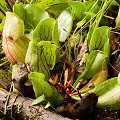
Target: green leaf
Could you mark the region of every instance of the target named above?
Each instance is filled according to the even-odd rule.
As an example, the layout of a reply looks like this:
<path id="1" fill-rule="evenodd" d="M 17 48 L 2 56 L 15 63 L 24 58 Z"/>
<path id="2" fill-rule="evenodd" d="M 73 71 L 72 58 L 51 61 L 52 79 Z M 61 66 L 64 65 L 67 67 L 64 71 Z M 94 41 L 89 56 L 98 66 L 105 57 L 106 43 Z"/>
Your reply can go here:
<path id="1" fill-rule="evenodd" d="M 57 16 L 59 14 L 65 9 L 69 7 L 70 6 L 66 3 L 58 3 L 60 4 L 55 4 L 47 8 L 46 9 L 47 12 L 52 13 Z"/>
<path id="2" fill-rule="evenodd" d="M 6 88 L 11 84 L 12 80 L 12 74 L 9 70 L 3 71 L 5 70 L 0 70 L 0 83 Z"/>
<path id="3" fill-rule="evenodd" d="M 39 53 L 38 51 L 39 55 L 39 65 L 47 66 L 45 67 L 47 68 L 48 67 L 51 71 L 53 69 L 56 61 L 56 56 L 55 52 L 56 50 L 55 46 L 49 42 L 45 41 L 42 41 L 38 43 L 38 47 Z M 42 71 L 42 68 L 41 69 Z"/>
<path id="4" fill-rule="evenodd" d="M 57 90 L 54 86 L 51 86 L 52 90 L 52 95 L 48 98 L 47 96 L 46 98 L 52 105 L 57 106 L 63 103 L 64 99 L 62 96 Z"/>
<path id="5" fill-rule="evenodd" d="M 119 49 L 115 50 L 111 55 L 112 55 L 116 54 L 119 50 Z"/>
<path id="6" fill-rule="evenodd" d="M 52 89 L 49 83 L 45 81 L 44 80 L 45 77 L 44 74 L 36 72 L 31 72 L 33 73 L 30 73 L 28 77 L 29 77 L 30 80 L 31 78 L 32 83 L 36 98 L 37 98 L 42 95 L 44 94 L 46 97 L 50 97 L 52 94 Z"/>
<path id="7" fill-rule="evenodd" d="M 52 34 L 53 40 L 56 47 L 56 63 L 59 59 L 60 53 L 60 46 L 58 32 L 58 20 L 56 20 L 54 24 L 54 26 Z"/>
<path id="8" fill-rule="evenodd" d="M 30 68 L 32 72 L 40 72 L 44 74 L 45 76 L 45 80 L 48 81 L 50 77 L 50 70 L 52 70 L 55 64 L 56 60 L 56 47 L 52 44 L 50 42 L 44 41 L 39 42 L 38 45 L 34 44 L 35 43 L 31 41 L 29 45 L 28 50 L 26 56 L 25 62 L 28 64 L 29 64 Z"/>
<path id="9" fill-rule="evenodd" d="M 44 94 L 40 96 L 32 102 L 32 105 L 35 105 L 40 103 L 41 102 L 45 101 L 45 97 Z"/>
<path id="10" fill-rule="evenodd" d="M 88 11 L 94 6 L 92 5 L 96 4 L 93 9 L 92 12 L 96 14 L 99 10 L 99 8 L 98 3 L 97 5 L 95 1 L 86 1 L 85 4 L 87 8 L 86 12 L 90 12 Z"/>
<path id="11" fill-rule="evenodd" d="M 52 34 L 54 25 L 55 19 L 51 18 L 47 18 L 49 19 L 46 19 L 40 22 L 37 26 L 33 33 L 33 42 L 37 44 L 39 42 L 43 40 L 46 41 L 53 41 Z"/>
<path id="12" fill-rule="evenodd" d="M 52 32 L 54 44 L 59 48 L 60 48 L 59 38 L 58 31 L 58 21 L 57 19 L 54 23 L 54 25 L 53 32 Z"/>
<path id="13" fill-rule="evenodd" d="M 68 9 L 63 10 L 61 14 L 59 15 L 58 20 L 58 28 L 59 40 L 62 41 L 63 40 L 64 41 L 68 36 L 71 31 L 73 23 L 73 14 L 71 10 L 69 9 L 71 8 L 66 8 Z"/>
<path id="14" fill-rule="evenodd" d="M 104 56 L 107 58 L 109 58 L 110 50 L 109 44 L 109 40 L 105 43 L 104 48 Z"/>
<path id="15" fill-rule="evenodd" d="M 20 4 L 15 4 L 13 7 L 13 12 L 17 15 L 18 15 L 20 19 L 24 21 L 25 19 L 25 9 L 23 7 L 22 3 L 18 3 Z"/>
<path id="16" fill-rule="evenodd" d="M 25 61 L 26 64 L 29 64 L 31 71 L 32 72 L 39 72 L 39 68 L 38 59 L 38 54 L 37 45 L 33 43 L 35 42 L 31 41 L 30 41 L 28 49 L 26 54 Z"/>
<path id="17" fill-rule="evenodd" d="M 29 5 L 31 4 L 25 6 L 25 28 L 28 29 L 35 29 L 39 22 L 47 18 L 49 18 L 49 17 L 48 13 L 44 10 L 33 5 Z"/>
<path id="18" fill-rule="evenodd" d="M 51 107 L 55 110 L 54 106 L 49 102 L 48 102 L 45 107 L 46 110 L 48 108 Z"/>
<path id="19" fill-rule="evenodd" d="M 92 78 L 92 77 L 102 69 L 102 64 L 105 59 L 105 57 L 103 53 L 100 53 L 100 51 L 97 51 L 95 50 L 91 52 L 87 59 L 86 66 L 85 70 L 84 71 L 78 78 L 74 84 L 73 86 L 75 87 L 79 82 L 79 80 L 83 79 L 84 80 Z"/>
<path id="20" fill-rule="evenodd" d="M 85 14 L 86 9 L 87 9 L 85 4 L 82 2 L 73 1 L 69 1 L 68 3 L 69 5 L 72 9 L 76 17 L 80 20 L 82 20 L 83 16 L 84 12 Z"/>
<path id="21" fill-rule="evenodd" d="M 69 1 L 67 0 L 45 0 L 41 2 L 36 4 L 35 5 L 40 8 L 44 9 L 50 7 L 52 5 L 64 3 L 67 3 Z"/>
<path id="22" fill-rule="evenodd" d="M 94 50 L 99 50 L 103 51 L 104 49 L 104 47 L 106 43 L 109 39 L 110 31 L 112 29 L 106 26 L 102 26 L 102 27 L 97 28 L 93 34 L 90 42 L 89 48 L 89 52 L 93 51 Z"/>
<path id="23" fill-rule="evenodd" d="M 86 21 L 87 20 L 82 20 L 77 23 L 77 27 L 81 27 Z"/>
<path id="24" fill-rule="evenodd" d="M 98 109 L 99 108 L 110 110 L 119 110 L 120 108 L 120 87 L 118 83 L 118 77 L 114 77 L 116 78 L 112 78 L 102 83 L 93 89 L 91 92 L 93 92 L 98 95 L 99 95 L 97 105 Z"/>
<path id="25" fill-rule="evenodd" d="M 64 99 L 60 93 L 59 93 L 55 87 L 50 85 L 48 82 L 44 81 L 45 76 L 44 75 L 44 74 L 36 72 L 31 72 L 33 73 L 30 73 L 28 77 L 30 78 L 28 79 L 31 79 L 33 87 L 33 89 L 35 93 L 36 98 L 38 98 L 31 104 L 33 105 L 37 104 L 43 101 L 46 103 L 48 100 L 49 104 L 45 107 L 53 106 L 51 105 L 57 106 L 61 104 L 64 100 Z"/>

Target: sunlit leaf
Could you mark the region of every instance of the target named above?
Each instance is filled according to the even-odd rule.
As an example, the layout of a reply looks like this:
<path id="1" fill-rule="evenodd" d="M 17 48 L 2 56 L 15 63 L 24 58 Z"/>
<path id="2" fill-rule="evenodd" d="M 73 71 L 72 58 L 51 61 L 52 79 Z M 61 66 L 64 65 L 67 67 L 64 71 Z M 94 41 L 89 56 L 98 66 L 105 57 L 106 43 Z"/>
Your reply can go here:
<path id="1" fill-rule="evenodd" d="M 98 109 L 99 108 L 110 110 L 116 110 L 120 109 L 120 87 L 118 83 L 118 77 L 113 78 L 109 79 L 108 80 L 102 83 L 93 89 L 92 92 L 93 92 L 98 95 L 99 95 L 97 105 Z"/>
<path id="2" fill-rule="evenodd" d="M 87 9 L 85 4 L 82 2 L 72 1 L 70 1 L 68 2 L 74 13 L 76 17 L 80 20 L 82 20 L 83 16 L 84 12 L 85 14 L 86 9 Z"/>
<path id="3" fill-rule="evenodd" d="M 104 51 L 104 47 L 107 41 L 109 41 L 110 31 L 112 29 L 107 26 L 103 26 L 101 27 L 100 27 L 97 29 L 96 30 L 93 34 L 90 42 L 89 49 L 90 52 L 94 50 L 99 50 Z"/>
<path id="4" fill-rule="evenodd" d="M 54 86 L 51 86 L 52 90 L 52 95 L 48 98 L 49 97 L 46 98 L 52 105 L 57 106 L 63 103 L 64 99 L 62 96 L 57 90 Z"/>
<path id="5" fill-rule="evenodd" d="M 28 29 L 35 29 L 35 28 L 39 22 L 47 18 L 49 18 L 49 17 L 48 13 L 44 10 L 33 5 L 29 5 L 31 4 L 25 6 L 25 28 Z"/>
<path id="6" fill-rule="evenodd" d="M 69 1 L 67 0 L 45 0 L 39 3 L 35 4 L 36 6 L 44 9 L 45 8 L 47 8 L 51 6 L 52 5 L 64 3 L 67 3 Z"/>
<path id="7" fill-rule="evenodd" d="M 55 19 L 51 18 L 47 18 L 49 19 L 46 19 L 40 22 L 37 26 L 33 33 L 33 42 L 37 44 L 39 42 L 43 40 L 46 41 L 53 41 L 52 34 L 53 29 L 54 25 Z"/>
<path id="8" fill-rule="evenodd" d="M 36 45 L 31 41 L 29 45 L 28 50 L 26 56 L 26 60 L 25 60 L 28 65 L 29 63 L 30 68 L 32 72 L 34 71 L 43 73 L 45 76 L 45 80 L 48 81 L 50 77 L 50 70 L 52 70 L 55 64 L 56 60 L 56 47 L 52 44 L 50 42 L 44 41 L 39 42 L 38 45 Z"/>
<path id="9" fill-rule="evenodd" d="M 23 7 L 22 3 L 18 3 L 20 4 L 15 4 L 13 7 L 13 12 L 17 15 L 18 15 L 20 19 L 24 21 L 25 19 L 25 9 Z"/>
<path id="10" fill-rule="evenodd" d="M 65 9 L 69 7 L 70 6 L 66 3 L 58 3 L 60 4 L 56 4 L 49 6 L 51 7 L 46 8 L 46 11 L 50 13 L 54 13 L 52 14 L 57 15 L 59 14 Z M 59 1 L 60 1 L 61 0 L 59 0 Z M 66 1 L 67 1 L 68 0 L 66 0 Z"/>
<path id="11" fill-rule="evenodd" d="M 102 64 L 105 59 L 105 57 L 103 53 L 100 53 L 100 51 L 97 51 L 95 50 L 91 52 L 87 59 L 86 66 L 86 67 L 84 71 L 78 78 L 74 84 L 75 87 L 79 82 L 79 80 L 83 79 L 84 80 L 92 78 L 93 76 L 99 72 L 102 68 Z"/>
<path id="12" fill-rule="evenodd" d="M 47 104 L 46 108 L 50 106 L 51 106 L 51 107 L 60 105 L 64 100 L 64 99 L 60 93 L 59 93 L 55 87 L 50 85 L 48 82 L 44 81 L 45 76 L 44 75 L 44 74 L 36 72 L 33 72 L 29 74 L 29 79 L 31 79 L 32 83 L 36 98 L 38 98 L 31 104 L 35 104 L 34 105 L 39 103 L 43 101 L 44 101 L 44 103 L 50 102 L 48 103 L 50 104 Z"/>
<path id="13" fill-rule="evenodd" d="M 44 101 L 45 99 L 44 93 L 43 95 L 42 95 L 35 99 L 32 103 L 32 105 L 35 105 L 39 103 Z"/>
<path id="14" fill-rule="evenodd" d="M 71 31 L 73 23 L 73 14 L 71 10 L 69 9 L 71 8 L 66 8 L 68 9 L 63 10 L 59 17 L 58 18 L 58 28 L 59 40 L 61 41 L 66 39 Z"/>
<path id="15" fill-rule="evenodd" d="M 89 11 L 92 7 L 94 4 L 96 5 L 94 7 L 92 11 L 94 13 L 97 13 L 99 11 L 99 7 L 98 4 L 95 4 L 96 2 L 94 1 L 86 1 L 85 4 L 87 8 L 86 12 L 90 12 Z"/>
<path id="16" fill-rule="evenodd" d="M 45 77 L 44 74 L 36 72 L 33 72 L 29 74 L 29 79 L 31 79 L 32 83 L 36 98 L 37 98 L 42 95 L 44 94 L 46 97 L 50 97 L 52 94 L 52 89 L 49 83 L 45 81 L 44 80 Z"/>

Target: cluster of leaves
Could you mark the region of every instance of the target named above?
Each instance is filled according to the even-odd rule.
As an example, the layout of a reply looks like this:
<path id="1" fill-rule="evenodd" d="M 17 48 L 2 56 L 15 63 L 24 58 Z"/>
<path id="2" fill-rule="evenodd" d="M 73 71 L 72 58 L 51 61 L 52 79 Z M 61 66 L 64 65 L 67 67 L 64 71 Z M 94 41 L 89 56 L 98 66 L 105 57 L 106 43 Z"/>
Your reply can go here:
<path id="1" fill-rule="evenodd" d="M 2 22 L 0 26 L 0 30 L 3 30 L 3 47 L 6 55 L 8 59 L 11 63 L 19 62 L 28 64 L 31 72 L 28 77 L 31 79 L 36 98 L 33 104 L 36 104 L 43 101 L 47 103 L 46 108 L 53 105 L 57 106 L 63 102 L 63 98 L 60 93 L 58 93 L 55 87 L 51 86 L 48 82 L 50 76 L 50 70 L 54 69 L 55 63 L 59 60 L 60 52 L 60 42 L 64 42 L 68 37 L 68 42 L 66 46 L 69 52 L 69 62 L 71 58 L 71 41 L 79 37 L 79 33 L 84 27 L 86 22 L 91 24 L 90 25 L 87 37 L 88 45 L 89 52 L 90 54 L 87 59 L 85 71 L 80 75 L 73 85 L 76 89 L 79 83 L 79 80 L 83 79 L 84 80 L 92 78 L 95 76 L 93 81 L 100 83 L 104 81 L 100 79 L 105 75 L 104 80 L 107 80 L 108 74 L 108 70 L 107 65 L 109 58 L 109 40 L 110 32 L 111 28 L 107 26 L 103 26 L 98 28 L 99 23 L 103 21 L 102 17 L 107 10 L 112 4 L 117 5 L 117 2 L 110 0 L 105 0 L 104 2 L 98 1 L 92 1 L 82 2 L 65 0 L 61 1 L 57 0 L 46 0 L 39 3 L 33 0 L 29 2 L 32 4 L 23 5 L 22 3 L 17 4 L 17 0 L 13 6 L 13 10 L 9 5 L 9 10 L 7 7 L 3 7 L 3 3 L 0 4 L 2 9 L 0 9 L 2 14 L 1 15 Z M 76 24 L 76 28 L 72 31 L 73 27 L 73 23 L 76 18 L 79 22 Z M 10 10 L 14 12 L 6 12 L 6 21 L 4 12 Z M 58 17 L 56 19 L 49 17 L 53 15 Z M 95 21 L 91 21 L 94 17 Z M 2 75 L 5 73 L 3 72 L 0 74 Z M 20 59 L 19 56 L 23 56 Z M 3 23 L 5 19 L 5 24 Z M 4 30 L 3 28 L 4 24 Z"/>

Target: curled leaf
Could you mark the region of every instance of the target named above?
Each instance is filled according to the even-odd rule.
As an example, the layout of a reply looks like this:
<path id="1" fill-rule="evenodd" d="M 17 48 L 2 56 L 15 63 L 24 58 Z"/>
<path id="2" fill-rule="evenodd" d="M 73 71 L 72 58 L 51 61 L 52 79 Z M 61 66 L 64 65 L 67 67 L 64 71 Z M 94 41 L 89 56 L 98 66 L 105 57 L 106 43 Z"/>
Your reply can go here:
<path id="1" fill-rule="evenodd" d="M 2 43 L 3 45 L 3 49 L 10 63 L 15 63 L 17 61 L 23 63 L 25 62 L 25 56 L 27 51 L 28 45 L 30 40 L 22 35 L 24 35 L 24 24 L 22 20 L 14 13 L 10 12 L 7 12 L 6 14 L 6 18 L 4 27 L 3 32 L 3 39 Z"/>

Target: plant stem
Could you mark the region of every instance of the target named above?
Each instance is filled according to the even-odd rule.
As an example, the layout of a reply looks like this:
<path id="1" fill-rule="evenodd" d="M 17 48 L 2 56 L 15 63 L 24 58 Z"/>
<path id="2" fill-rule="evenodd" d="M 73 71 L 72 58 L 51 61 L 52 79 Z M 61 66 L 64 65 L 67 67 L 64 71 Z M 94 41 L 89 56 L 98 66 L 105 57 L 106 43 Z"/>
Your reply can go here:
<path id="1" fill-rule="evenodd" d="M 85 24 L 81 29 L 76 32 L 73 36 L 76 36 L 80 31 L 84 29 L 87 25 L 88 24 L 102 11 L 102 8 L 98 13 Z M 112 0 L 105 6 L 107 7 L 113 0 Z"/>

